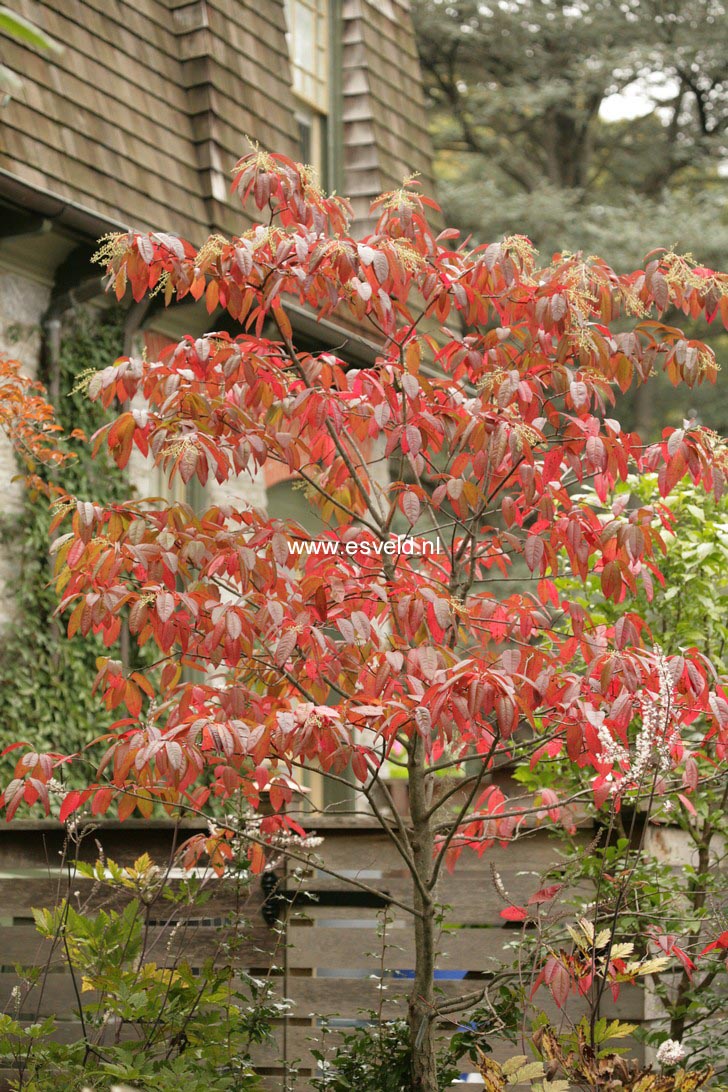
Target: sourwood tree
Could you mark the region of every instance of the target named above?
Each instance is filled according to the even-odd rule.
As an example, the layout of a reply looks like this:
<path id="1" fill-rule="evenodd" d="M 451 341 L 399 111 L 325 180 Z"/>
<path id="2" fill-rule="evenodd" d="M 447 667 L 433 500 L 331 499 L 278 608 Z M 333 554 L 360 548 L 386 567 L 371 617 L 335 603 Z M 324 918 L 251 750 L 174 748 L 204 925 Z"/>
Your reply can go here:
<path id="1" fill-rule="evenodd" d="M 457 1007 L 435 993 L 438 924 L 444 877 L 462 853 L 485 854 L 549 822 L 573 828 L 580 819 L 699 793 L 695 758 L 725 776 L 728 701 L 704 654 L 690 647 L 660 649 L 631 602 L 639 587 L 654 595 L 664 543 L 655 505 L 611 490 L 629 474 L 655 473 L 663 497 L 686 477 L 719 497 L 728 475 L 728 450 L 722 438 L 695 425 L 669 430 L 651 446 L 621 428 L 614 407 L 629 387 L 664 369 L 674 384 L 715 381 L 716 361 L 710 348 L 660 320 L 667 308 L 728 324 L 728 278 L 668 251 L 655 252 L 643 269 L 619 276 L 601 259 L 569 255 L 545 265 L 522 235 L 469 250 L 427 222 L 433 204 L 412 183 L 375 201 L 376 230 L 364 239 L 350 237 L 347 201 L 320 193 L 306 170 L 282 156 L 254 150 L 237 164 L 233 189 L 259 210 L 262 222 L 234 239 L 213 236 L 199 250 L 171 234 L 129 232 L 105 239 L 101 256 L 114 294 L 203 299 L 211 313 L 227 312 L 241 330 L 185 338 L 154 359 L 122 357 L 89 378 L 88 396 L 119 412 L 93 439 L 123 469 L 135 449 L 175 480 L 230 487 L 201 510 L 157 499 L 100 505 L 93 497 L 67 497 L 54 519 L 57 590 L 70 634 L 100 633 L 110 653 L 99 661 L 97 693 L 119 717 L 112 730 L 76 756 L 42 752 L 21 743 L 14 776 L 1 797 L 9 820 L 22 804 L 49 806 L 55 792 L 64 796 L 59 817 L 209 813 L 213 830 L 189 842 L 187 860 L 205 853 L 222 869 L 241 830 L 220 815 L 234 799 L 258 813 L 264 793 L 273 810 L 244 827 L 254 869 L 264 869 L 267 847 L 282 845 L 293 861 L 310 860 L 300 825 L 286 810 L 305 769 L 351 786 L 391 840 L 411 880 L 411 896 L 394 901 L 411 917 L 417 955 L 408 1008 L 412 1092 L 437 1092 L 437 1024 Z M 572 992 L 594 999 L 655 967 L 647 938 L 633 960 L 626 957 L 605 892 L 618 881 L 607 876 L 574 956 L 551 950 L 540 980 L 561 1005 Z M 303 350 L 297 342 L 290 301 L 321 317 L 342 316 L 368 327 L 380 350 L 370 367 L 351 367 L 344 352 Z M 276 463 L 301 486 L 329 529 L 318 536 L 245 503 L 245 483 Z M 123 627 L 157 655 L 154 668 L 131 673 L 114 653 Z M 595 574 L 619 617 L 605 622 L 559 579 L 585 583 Z M 538 770 L 563 761 L 581 773 L 567 794 Z M 536 781 L 514 796 L 499 779 L 503 767 L 531 769 Z M 557 886 L 535 893 L 531 907 L 507 907 L 503 915 L 521 922 L 559 894 Z M 407 805 L 387 786 L 387 762 L 407 771 Z M 68 763 L 90 770 L 86 788 L 62 789 Z M 411 548 L 395 537 L 402 528 L 414 536 Z"/>

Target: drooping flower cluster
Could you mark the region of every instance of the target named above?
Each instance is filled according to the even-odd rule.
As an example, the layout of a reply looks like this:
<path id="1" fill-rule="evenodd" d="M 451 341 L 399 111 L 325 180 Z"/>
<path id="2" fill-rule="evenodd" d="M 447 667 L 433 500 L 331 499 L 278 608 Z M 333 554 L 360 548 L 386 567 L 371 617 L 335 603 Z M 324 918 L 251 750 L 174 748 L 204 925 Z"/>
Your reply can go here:
<path id="1" fill-rule="evenodd" d="M 631 768 L 631 780 L 638 785 L 642 784 L 649 771 L 654 770 L 657 777 L 667 774 L 673 767 L 671 751 L 677 736 L 674 717 L 675 705 L 675 688 L 668 663 L 660 647 L 654 647 L 659 683 L 658 693 L 655 697 L 643 694 L 640 699 L 642 724 L 635 741 L 635 753 Z"/>
<path id="2" fill-rule="evenodd" d="M 598 757 L 602 761 L 614 764 L 629 762 L 629 752 L 620 742 L 613 737 L 611 732 L 607 725 L 602 722 L 597 729 L 597 733 L 601 746 L 601 751 Z"/>
<path id="3" fill-rule="evenodd" d="M 673 768 L 672 751 L 678 739 L 675 684 L 670 673 L 670 667 L 663 650 L 654 647 L 658 684 L 657 694 L 647 690 L 640 696 L 640 712 L 642 723 L 634 741 L 634 746 L 629 749 L 614 736 L 602 713 L 592 710 L 588 715 L 595 727 L 600 747 L 598 761 L 626 771 L 614 781 L 614 773 L 606 774 L 606 780 L 610 781 L 612 794 L 629 785 L 640 786 L 645 784 L 649 773 L 654 773 L 656 779 L 662 778 Z"/>
<path id="4" fill-rule="evenodd" d="M 670 664 L 661 649 L 655 645 L 653 649 L 653 661 L 657 678 L 657 688 L 643 689 L 638 698 L 640 725 L 633 743 L 624 736 L 620 737 L 602 710 L 585 707 L 586 716 L 596 735 L 599 749 L 595 756 L 599 771 L 594 781 L 595 791 L 606 796 L 617 797 L 627 789 L 665 791 L 664 778 L 675 767 L 676 747 L 680 742 L 678 728 L 679 714 L 676 688 Z"/>

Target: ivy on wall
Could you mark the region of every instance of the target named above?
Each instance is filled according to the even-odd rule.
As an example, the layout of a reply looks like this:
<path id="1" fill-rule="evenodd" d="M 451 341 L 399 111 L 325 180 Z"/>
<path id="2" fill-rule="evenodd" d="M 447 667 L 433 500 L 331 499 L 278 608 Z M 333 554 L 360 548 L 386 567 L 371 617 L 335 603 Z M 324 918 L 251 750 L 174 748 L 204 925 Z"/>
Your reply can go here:
<path id="1" fill-rule="evenodd" d="M 76 750 L 102 732 L 112 719 L 91 691 L 96 671 L 95 659 L 105 651 L 97 638 L 67 640 L 63 620 L 53 616 L 58 601 L 52 584 L 48 529 L 51 514 L 44 502 L 27 497 L 20 514 L 5 519 L 0 527 L 1 548 L 10 551 L 15 570 L 13 617 L 0 636 L 0 684 L 3 694 L 4 717 L 0 729 L 0 745 L 23 739 L 39 750 Z M 91 307 L 74 310 L 64 322 L 59 363 L 57 417 L 66 434 L 80 428 L 89 438 L 106 418 L 105 412 L 76 388 L 80 373 L 105 367 L 122 352 L 124 311 L 115 307 L 101 311 Z M 91 460 L 87 445 L 70 439 L 69 444 L 78 457 L 65 465 L 56 480 L 71 493 L 103 502 L 121 501 L 128 492 L 128 482 L 102 458 Z M 50 375 L 40 377 L 49 386 Z"/>

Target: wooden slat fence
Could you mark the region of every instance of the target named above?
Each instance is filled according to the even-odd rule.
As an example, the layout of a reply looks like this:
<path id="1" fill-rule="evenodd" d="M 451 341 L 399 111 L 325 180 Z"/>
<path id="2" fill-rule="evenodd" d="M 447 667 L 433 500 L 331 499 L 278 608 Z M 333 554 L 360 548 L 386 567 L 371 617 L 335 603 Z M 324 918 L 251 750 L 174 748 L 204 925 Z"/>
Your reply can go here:
<path id="1" fill-rule="evenodd" d="M 213 881 L 214 895 L 202 910 L 177 910 L 173 920 L 189 918 L 175 933 L 175 940 L 194 967 L 216 952 L 222 926 L 234 911 L 243 913 L 248 923 L 235 957 L 238 966 L 274 977 L 277 991 L 291 1002 L 290 1015 L 276 1026 L 272 1042 L 256 1052 L 256 1060 L 271 1092 L 308 1092 L 312 1047 L 333 1052 L 339 1036 L 380 1011 L 386 1018 L 404 1015 L 414 960 L 413 940 L 407 914 L 388 903 L 386 896 L 409 901 L 409 884 L 393 845 L 365 818 L 355 821 L 341 819 L 317 825 L 325 841 L 316 851 L 318 863 L 385 894 L 385 898 L 351 886 L 313 866 L 298 872 L 277 870 L 278 890 L 265 892 L 258 878 L 242 897 L 228 882 Z M 479 989 L 489 973 L 511 959 L 520 934 L 499 916 L 504 902 L 494 887 L 489 862 L 493 860 L 510 898 L 517 902 L 535 891 L 539 877 L 554 859 L 554 848 L 546 834 L 540 834 L 480 859 L 463 855 L 454 875 L 444 874 L 439 898 L 450 907 L 439 940 L 438 988 L 447 999 Z M 13 824 L 0 834 L 0 1006 L 9 1011 L 10 994 L 17 981 L 13 964 L 42 965 L 46 950 L 32 924 L 32 908 L 54 905 L 69 889 L 85 898 L 93 885 L 59 871 L 64 834 L 60 826 L 43 822 Z M 176 832 L 170 823 L 104 822 L 82 843 L 81 856 L 91 861 L 97 856 L 96 839 L 106 856 L 126 866 L 146 851 L 160 866 L 168 862 L 173 845 L 199 827 Z M 47 977 L 39 1014 L 58 1017 L 59 1037 L 68 1042 L 80 1035 L 73 984 L 68 974 L 56 973 Z M 618 1003 L 605 1006 L 605 1013 L 635 1022 L 644 1018 L 643 995 L 636 989 L 625 989 Z M 172 923 L 165 903 L 151 931 L 158 948 L 149 956 L 162 964 Z M 464 1088 L 475 1090 L 482 1087 L 463 1061 Z M 495 1056 L 502 1060 L 521 1049 L 495 1042 Z M 108 904 L 108 892 L 91 895 L 91 905 Z"/>

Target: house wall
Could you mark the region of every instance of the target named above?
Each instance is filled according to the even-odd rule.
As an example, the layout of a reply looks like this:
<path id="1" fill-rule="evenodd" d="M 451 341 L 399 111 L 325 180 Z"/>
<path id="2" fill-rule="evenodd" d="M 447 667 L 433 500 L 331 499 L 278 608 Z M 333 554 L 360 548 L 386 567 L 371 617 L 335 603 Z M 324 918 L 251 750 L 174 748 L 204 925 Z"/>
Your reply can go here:
<path id="1" fill-rule="evenodd" d="M 47 307 L 50 291 L 48 286 L 7 271 L 0 271 L 0 355 L 21 361 L 27 375 L 36 376 L 39 365 L 41 348 L 41 319 Z M 0 520 L 4 521 L 21 510 L 23 498 L 22 482 L 13 480 L 18 473 L 18 468 L 10 442 L 0 433 Z M 0 632 L 13 616 L 13 575 L 18 559 L 12 546 L 0 549 Z"/>
<path id="2" fill-rule="evenodd" d="M 248 137 L 266 149 L 297 157 L 296 101 L 292 90 L 283 0 L 56 0 L 16 0 L 18 11 L 65 45 L 61 55 L 48 56 L 0 34 L 3 62 L 22 77 L 25 87 L 0 112 L 0 193 L 4 175 L 82 206 L 113 224 L 173 232 L 200 244 L 210 231 L 241 232 L 247 225 L 237 200 L 229 198 L 230 169 L 249 146 Z M 337 169 L 331 185 L 351 195 L 360 224 L 368 223 L 369 203 L 379 193 L 399 185 L 405 175 L 419 171 L 426 190 L 432 192 L 431 154 L 409 5 L 403 0 L 330 0 L 334 37 L 330 126 Z"/>

